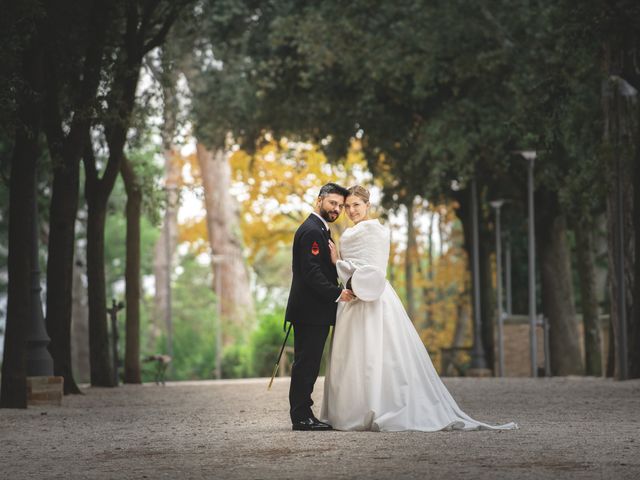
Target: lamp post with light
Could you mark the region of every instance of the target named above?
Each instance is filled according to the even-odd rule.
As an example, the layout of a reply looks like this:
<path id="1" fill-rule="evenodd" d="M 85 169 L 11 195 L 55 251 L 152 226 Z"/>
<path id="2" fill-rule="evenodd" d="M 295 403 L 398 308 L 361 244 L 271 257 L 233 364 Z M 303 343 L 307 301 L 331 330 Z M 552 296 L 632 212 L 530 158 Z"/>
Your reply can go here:
<path id="1" fill-rule="evenodd" d="M 531 377 L 537 377 L 537 353 L 536 314 L 536 296 L 535 273 L 535 223 L 534 200 L 534 166 L 537 155 L 536 151 L 530 150 L 516 152 L 524 158 L 528 163 L 528 266 L 529 308 L 530 338 Z"/>
<path id="2" fill-rule="evenodd" d="M 504 317 L 502 295 L 502 260 L 501 237 L 501 229 L 500 216 L 501 208 L 505 201 L 501 199 L 490 202 L 491 206 L 494 208 L 496 221 L 495 225 L 496 243 L 496 283 L 497 305 L 498 346 L 498 374 L 500 377 L 504 376 L 504 354 L 503 325 Z"/>

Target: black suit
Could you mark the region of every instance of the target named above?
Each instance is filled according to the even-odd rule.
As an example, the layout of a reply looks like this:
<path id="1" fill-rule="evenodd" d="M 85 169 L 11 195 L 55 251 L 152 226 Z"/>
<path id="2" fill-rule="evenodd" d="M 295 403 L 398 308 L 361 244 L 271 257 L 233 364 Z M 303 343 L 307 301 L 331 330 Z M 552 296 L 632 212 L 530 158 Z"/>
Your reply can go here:
<path id="1" fill-rule="evenodd" d="M 290 413 L 292 422 L 303 420 L 313 416 L 311 394 L 318 375 L 323 351 L 330 326 L 335 324 L 337 305 L 336 301 L 343 290 L 338 286 L 337 271 L 331 260 L 328 243 L 329 235 L 320 218 L 312 213 L 296 232 L 293 245 L 292 282 L 284 321 L 293 323 L 294 335 L 294 362 L 292 367 L 289 397 L 290 401 Z"/>

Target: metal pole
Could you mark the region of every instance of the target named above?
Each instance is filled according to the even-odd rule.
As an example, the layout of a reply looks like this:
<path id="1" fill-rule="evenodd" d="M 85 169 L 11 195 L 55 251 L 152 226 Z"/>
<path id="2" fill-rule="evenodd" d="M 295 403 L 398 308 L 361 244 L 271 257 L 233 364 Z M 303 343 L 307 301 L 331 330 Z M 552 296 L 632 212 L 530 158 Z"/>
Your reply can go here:
<path id="1" fill-rule="evenodd" d="M 512 315 L 512 297 L 511 262 L 511 244 L 510 237 L 508 234 L 506 237 L 505 260 L 505 272 L 506 294 L 506 310 L 508 315 Z"/>
<path id="2" fill-rule="evenodd" d="M 165 292 L 166 300 L 165 321 L 167 332 L 167 353 L 171 358 L 170 367 L 172 378 L 175 378 L 175 366 L 173 347 L 172 305 L 171 290 L 172 256 L 170 232 L 170 216 L 169 209 L 173 208 L 171 204 L 171 190 L 169 190 L 169 201 L 165 215 L 164 233 L 165 235 L 165 259 L 166 263 L 165 280 Z"/>
<path id="3" fill-rule="evenodd" d="M 53 360 L 47 348 L 50 342 L 50 338 L 46 330 L 41 299 L 40 295 L 41 291 L 40 280 L 38 240 L 38 227 L 37 184 L 35 174 L 34 176 L 33 190 L 34 194 L 32 214 L 33 212 L 32 225 L 33 230 L 31 239 L 32 243 L 31 294 L 31 308 L 30 323 L 26 340 L 27 354 L 27 365 L 26 370 L 27 376 L 53 376 Z"/>
<path id="4" fill-rule="evenodd" d="M 523 155 L 528 161 L 528 239 L 529 301 L 530 342 L 531 376 L 537 378 L 537 353 L 536 314 L 536 296 L 535 273 L 535 230 L 534 191 L 533 174 L 534 172 L 535 152 L 524 152 Z"/>
<path id="5" fill-rule="evenodd" d="M 627 348 L 628 348 L 627 337 L 626 306 L 626 301 L 624 271 L 624 261 L 625 257 L 624 248 L 624 222 L 623 199 L 622 172 L 622 162 L 619 150 L 617 153 L 617 177 L 616 181 L 617 195 L 617 246 L 617 273 L 618 295 L 617 301 L 619 322 L 618 337 L 619 377 L 622 381 L 628 379 Z"/>
<path id="6" fill-rule="evenodd" d="M 472 239 L 473 243 L 472 247 L 473 253 L 473 282 L 474 304 L 474 341 L 472 353 L 472 369 L 487 369 L 486 360 L 481 335 L 481 310 L 480 287 L 479 264 L 479 245 L 478 222 L 477 188 L 475 177 L 471 180 L 472 210 L 472 224 L 473 230 Z"/>
<path id="7" fill-rule="evenodd" d="M 544 338 L 544 356 L 545 354 L 544 363 L 544 369 L 546 378 L 551 376 L 550 359 L 550 349 L 549 328 L 550 328 L 548 319 L 546 316 L 542 316 L 542 322 Z"/>
<path id="8" fill-rule="evenodd" d="M 222 330 L 222 278 L 222 272 L 224 256 L 212 254 L 212 260 L 215 266 L 215 279 L 216 303 L 216 314 L 215 327 L 216 335 L 215 342 L 216 356 L 215 375 L 216 379 L 222 379 Z"/>
<path id="9" fill-rule="evenodd" d="M 502 299 L 502 262 L 501 239 L 501 228 L 500 217 L 501 207 L 505 201 L 502 200 L 497 200 L 490 203 L 495 210 L 496 224 L 496 281 L 497 303 L 498 346 L 498 374 L 500 377 L 504 376 L 504 353 L 503 330 L 503 323 L 504 319 Z"/>

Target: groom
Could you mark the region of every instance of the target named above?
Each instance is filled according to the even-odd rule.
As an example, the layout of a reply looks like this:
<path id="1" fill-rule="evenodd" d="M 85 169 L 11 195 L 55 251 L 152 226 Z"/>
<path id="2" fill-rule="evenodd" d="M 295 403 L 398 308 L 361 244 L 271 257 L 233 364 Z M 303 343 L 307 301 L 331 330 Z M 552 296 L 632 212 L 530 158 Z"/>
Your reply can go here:
<path id="1" fill-rule="evenodd" d="M 348 190 L 334 183 L 328 183 L 322 187 L 317 198 L 314 211 L 297 230 L 294 236 L 292 270 L 293 277 L 285 317 L 285 326 L 288 321 L 293 325 L 294 335 L 294 361 L 292 366 L 289 398 L 292 429 L 311 431 L 331 430 L 331 426 L 318 420 L 313 414 L 311 407 L 313 403 L 311 396 L 319 371 L 324 346 L 331 325 L 335 325 L 337 302 L 342 301 L 348 302 L 355 298 L 351 291 L 338 286 L 336 266 L 332 263 L 330 250 L 331 234 L 328 224 L 334 222 L 342 211 Z"/>

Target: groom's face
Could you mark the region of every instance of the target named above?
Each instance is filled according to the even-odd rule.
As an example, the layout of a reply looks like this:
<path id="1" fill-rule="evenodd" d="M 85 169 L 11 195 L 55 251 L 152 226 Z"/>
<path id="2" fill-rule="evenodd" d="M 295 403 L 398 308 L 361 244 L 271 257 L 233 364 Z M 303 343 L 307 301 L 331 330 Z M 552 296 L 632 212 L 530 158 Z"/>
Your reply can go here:
<path id="1" fill-rule="evenodd" d="M 317 204 L 318 214 L 328 222 L 334 222 L 338 217 L 344 207 L 344 196 L 337 194 L 330 194 L 324 197 L 318 198 Z"/>

